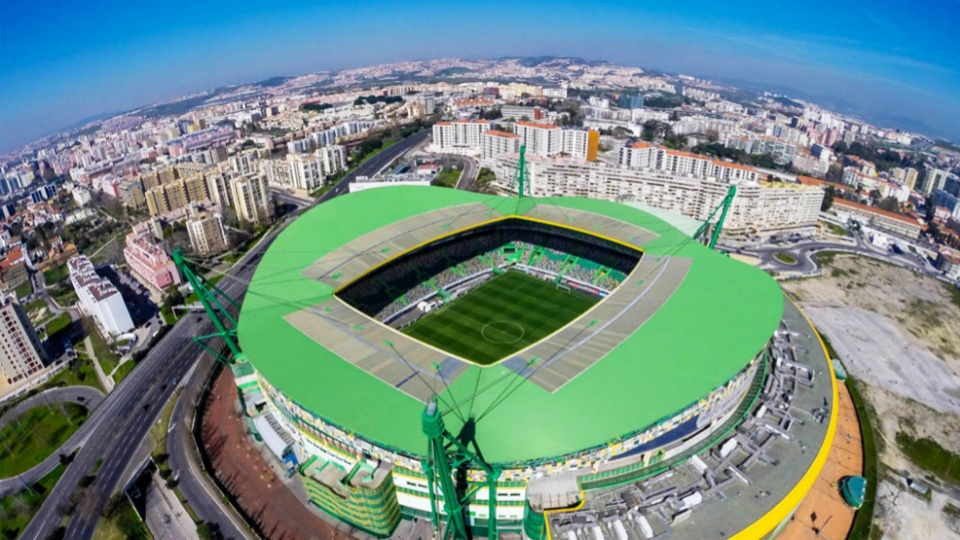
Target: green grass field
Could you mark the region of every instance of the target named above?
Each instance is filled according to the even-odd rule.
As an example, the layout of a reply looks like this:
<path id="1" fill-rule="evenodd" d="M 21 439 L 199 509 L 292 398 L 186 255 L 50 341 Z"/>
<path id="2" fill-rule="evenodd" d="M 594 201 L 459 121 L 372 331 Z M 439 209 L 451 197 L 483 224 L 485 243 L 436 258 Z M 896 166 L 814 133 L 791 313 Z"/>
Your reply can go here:
<path id="1" fill-rule="evenodd" d="M 30 409 L 13 422 L 0 431 L 0 478 L 7 478 L 21 473 L 43 461 L 74 433 L 87 418 L 87 409 L 70 402 L 62 405 L 40 406 Z"/>
<path id="2" fill-rule="evenodd" d="M 509 271 L 495 277 L 454 301 L 423 317 L 401 331 L 414 338 L 481 365 L 489 365 L 548 336 L 580 315 L 596 303 L 597 299 L 578 293 L 560 289 L 554 284 L 517 271 Z"/>

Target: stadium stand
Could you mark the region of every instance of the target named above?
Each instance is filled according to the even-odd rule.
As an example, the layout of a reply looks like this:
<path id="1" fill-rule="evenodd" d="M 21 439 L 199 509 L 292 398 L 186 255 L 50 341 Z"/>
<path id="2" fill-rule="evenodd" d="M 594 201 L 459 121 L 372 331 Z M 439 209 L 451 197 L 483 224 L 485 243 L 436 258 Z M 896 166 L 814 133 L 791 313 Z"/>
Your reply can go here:
<path id="1" fill-rule="evenodd" d="M 449 288 L 476 275 L 489 272 L 502 272 L 504 267 L 517 266 L 539 270 L 557 282 L 564 278 L 577 281 L 608 293 L 617 287 L 640 261 L 641 252 L 611 241 L 571 229 L 524 220 L 508 219 L 466 230 L 437 240 L 403 255 L 343 288 L 338 295 L 353 307 L 381 321 L 387 321 L 408 308 L 436 295 L 447 297 Z"/>

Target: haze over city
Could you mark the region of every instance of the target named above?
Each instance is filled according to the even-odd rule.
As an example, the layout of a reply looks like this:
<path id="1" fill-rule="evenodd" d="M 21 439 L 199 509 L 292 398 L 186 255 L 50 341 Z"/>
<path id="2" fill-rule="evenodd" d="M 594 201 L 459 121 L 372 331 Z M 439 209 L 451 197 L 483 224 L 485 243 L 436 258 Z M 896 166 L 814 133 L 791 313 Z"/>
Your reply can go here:
<path id="1" fill-rule="evenodd" d="M 145 13 L 137 5 L 112 0 L 94 3 L 4 2 L 0 6 L 0 150 L 4 152 L 88 117 L 128 110 L 153 102 L 222 85 L 246 83 L 276 75 L 291 75 L 392 61 L 452 56 L 477 57 L 567 55 L 753 84 L 804 98 L 878 123 L 960 140 L 960 76 L 956 69 L 960 45 L 954 33 L 960 9 L 958 2 L 857 2 L 832 5 L 796 1 L 771 3 L 693 1 L 637 5 L 614 2 L 541 4 L 493 2 L 477 6 L 430 2 L 341 4 L 292 1 L 278 6 L 229 2 L 176 2 Z"/>

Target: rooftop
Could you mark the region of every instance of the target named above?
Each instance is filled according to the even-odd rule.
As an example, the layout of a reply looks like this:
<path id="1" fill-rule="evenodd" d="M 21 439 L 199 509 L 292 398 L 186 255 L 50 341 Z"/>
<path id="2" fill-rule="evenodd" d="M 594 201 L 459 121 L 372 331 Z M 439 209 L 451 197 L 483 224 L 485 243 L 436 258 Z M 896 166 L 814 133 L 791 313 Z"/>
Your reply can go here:
<path id="1" fill-rule="evenodd" d="M 919 227 L 921 225 L 915 219 L 899 214 L 876 208 L 866 205 L 842 199 L 835 199 L 834 204 L 854 209 L 873 214 L 887 218 L 896 220 Z"/>
<path id="2" fill-rule="evenodd" d="M 316 320 L 331 318 L 321 305 L 333 298 L 336 287 L 323 278 L 311 279 L 308 270 L 322 259 L 333 260 L 346 244 L 364 247 L 346 259 L 380 261 L 403 253 L 393 240 L 416 230 L 422 241 L 449 234 L 468 225 L 471 220 L 515 216 L 535 217 L 565 227 L 582 228 L 588 232 L 596 222 L 619 223 L 647 231 L 640 237 L 624 240 L 643 250 L 647 264 L 680 281 L 638 330 L 624 332 L 625 339 L 560 388 L 547 388 L 514 372 L 506 363 L 484 367 L 466 365 L 456 380 L 440 387 L 440 398 L 447 404 L 474 394 L 478 384 L 484 391 L 476 394 L 475 409 L 488 411 L 476 429 L 485 455 L 491 462 L 512 463 L 574 453 L 603 444 L 650 425 L 698 401 L 742 370 L 764 347 L 780 320 L 784 302 L 777 283 L 763 272 L 709 250 L 655 216 L 629 206 L 604 201 L 566 197 L 549 199 L 515 199 L 429 187 L 396 187 L 389 190 L 367 190 L 334 199 L 306 213 L 278 236 L 259 264 L 245 299 L 239 323 L 239 343 L 264 379 L 302 407 L 367 440 L 416 456 L 425 453 L 425 442 L 419 425 L 423 402 L 353 364 L 317 342 L 290 322 L 292 314 L 311 313 Z M 356 337 L 340 346 L 383 349 L 363 336 L 389 331 L 371 319 L 352 327 Z M 424 222 L 418 231 L 402 222 L 438 212 L 447 213 L 445 220 Z M 638 278 L 634 284 L 643 289 L 654 285 L 655 273 Z M 445 417 L 449 430 L 457 432 L 461 421 L 451 414 Z M 507 386 L 511 387 L 508 400 L 496 399 Z M 483 207 L 488 216 L 464 210 Z M 383 354 L 381 362 L 391 363 L 390 354 Z M 685 275 L 672 272 L 682 264 Z M 386 340 L 400 347 L 399 337 Z"/>

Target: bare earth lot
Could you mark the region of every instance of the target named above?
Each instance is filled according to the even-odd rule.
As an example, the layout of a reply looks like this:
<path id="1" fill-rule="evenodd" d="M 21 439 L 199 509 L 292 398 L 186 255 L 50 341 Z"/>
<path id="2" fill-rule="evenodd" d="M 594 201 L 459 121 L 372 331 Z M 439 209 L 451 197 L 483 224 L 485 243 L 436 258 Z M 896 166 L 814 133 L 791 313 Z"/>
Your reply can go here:
<path id="1" fill-rule="evenodd" d="M 782 287 L 795 296 L 816 327 L 828 338 L 852 376 L 867 385 L 865 395 L 878 423 L 881 458 L 881 477 L 893 478 L 890 471 L 905 473 L 916 479 L 926 475 L 899 452 L 895 438 L 898 432 L 932 439 L 953 452 L 960 453 L 960 309 L 943 283 L 894 266 L 850 255 L 838 255 L 826 264 L 823 277 L 785 282 Z M 875 517 L 888 539 L 959 538 L 941 509 L 946 502 L 959 507 L 959 502 L 935 491 L 930 502 L 906 491 L 904 487 L 888 480 L 880 486 Z M 945 488 L 955 497 L 960 490 Z"/>

